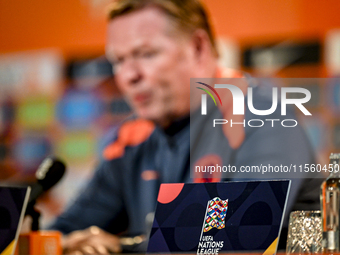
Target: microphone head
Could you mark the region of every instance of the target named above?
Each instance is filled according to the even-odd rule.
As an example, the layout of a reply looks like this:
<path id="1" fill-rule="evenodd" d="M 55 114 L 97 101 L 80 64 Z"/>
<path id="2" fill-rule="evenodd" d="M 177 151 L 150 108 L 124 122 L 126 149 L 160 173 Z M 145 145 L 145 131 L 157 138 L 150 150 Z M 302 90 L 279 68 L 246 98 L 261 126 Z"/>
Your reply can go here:
<path id="1" fill-rule="evenodd" d="M 37 183 L 41 185 L 43 190 L 43 191 L 47 191 L 57 183 L 58 183 L 63 176 L 65 172 L 66 168 L 65 164 L 57 158 L 49 157 L 44 160 L 39 167 L 36 173 Z"/>

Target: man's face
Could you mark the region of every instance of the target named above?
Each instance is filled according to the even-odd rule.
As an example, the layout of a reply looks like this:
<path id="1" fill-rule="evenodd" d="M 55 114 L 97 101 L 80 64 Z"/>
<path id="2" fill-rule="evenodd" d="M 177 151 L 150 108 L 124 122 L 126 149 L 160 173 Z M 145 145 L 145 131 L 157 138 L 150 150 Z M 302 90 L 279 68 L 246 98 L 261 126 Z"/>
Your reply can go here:
<path id="1" fill-rule="evenodd" d="M 115 80 L 118 86 L 123 93 L 138 116 L 151 120 L 165 127 L 169 125 L 174 120 L 188 115 L 190 110 L 190 80 L 195 70 L 195 59 L 194 48 L 190 38 L 176 32 L 168 18 L 163 12 L 153 7 L 149 7 L 116 18 L 111 21 L 108 26 L 107 43 L 106 48 L 108 58 L 113 62 L 115 70 Z"/>

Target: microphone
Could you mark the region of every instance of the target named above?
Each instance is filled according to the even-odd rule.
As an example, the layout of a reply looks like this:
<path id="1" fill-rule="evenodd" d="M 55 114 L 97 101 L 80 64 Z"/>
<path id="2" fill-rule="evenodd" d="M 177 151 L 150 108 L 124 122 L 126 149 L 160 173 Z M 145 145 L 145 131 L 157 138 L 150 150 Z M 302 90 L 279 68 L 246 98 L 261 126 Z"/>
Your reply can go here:
<path id="1" fill-rule="evenodd" d="M 66 170 L 66 167 L 64 163 L 60 160 L 56 158 L 50 157 L 48 157 L 42 162 L 37 171 L 35 175 L 37 180 L 32 186 L 31 184 L 31 192 L 28 204 L 30 205 L 34 205 L 37 198 L 41 196 L 43 193 L 47 191 L 59 182 L 62 178 Z"/>
<path id="2" fill-rule="evenodd" d="M 35 184 L 31 185 L 31 192 L 26 211 L 25 215 L 28 215 L 32 217 L 32 228 L 31 226 L 32 231 L 39 231 L 39 224 L 40 212 L 35 209 L 35 205 L 37 198 L 47 191 L 60 181 L 64 174 L 66 169 L 65 164 L 57 158 L 49 157 L 44 160 L 39 167 L 35 175 L 37 180 Z"/>
<path id="3" fill-rule="evenodd" d="M 61 242 L 62 234 L 57 231 L 40 231 L 39 223 L 40 213 L 35 207 L 36 200 L 44 193 L 50 189 L 62 179 L 66 169 L 65 164 L 57 158 L 48 157 L 40 165 L 36 173 L 36 182 L 31 187 L 31 193 L 25 215 L 29 215 L 32 219 L 31 232 L 19 235 L 18 255 L 34 255 L 39 254 L 62 255 L 62 246 Z"/>

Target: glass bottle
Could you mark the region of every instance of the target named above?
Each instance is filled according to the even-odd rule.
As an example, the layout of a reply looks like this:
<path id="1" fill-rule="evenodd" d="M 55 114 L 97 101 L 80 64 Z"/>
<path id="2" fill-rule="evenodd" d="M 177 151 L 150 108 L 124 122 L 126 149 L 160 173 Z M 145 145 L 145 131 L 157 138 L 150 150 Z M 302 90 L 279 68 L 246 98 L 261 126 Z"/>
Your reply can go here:
<path id="1" fill-rule="evenodd" d="M 339 225 L 340 185 L 340 172 L 339 165 L 340 153 L 332 153 L 330 156 L 330 162 L 328 168 L 330 174 L 326 180 L 322 183 L 321 188 L 321 192 L 320 196 L 321 200 L 322 225 L 323 233 L 323 246 L 325 251 L 332 252 L 339 252 Z"/>

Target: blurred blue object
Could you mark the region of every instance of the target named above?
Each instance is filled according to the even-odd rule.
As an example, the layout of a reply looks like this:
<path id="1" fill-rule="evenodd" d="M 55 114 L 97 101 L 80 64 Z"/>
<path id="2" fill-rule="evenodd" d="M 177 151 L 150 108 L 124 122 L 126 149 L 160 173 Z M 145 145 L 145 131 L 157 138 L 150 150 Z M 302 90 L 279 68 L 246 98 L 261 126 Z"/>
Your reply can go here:
<path id="1" fill-rule="evenodd" d="M 327 144 L 327 140 L 329 140 L 325 138 L 327 134 L 327 130 L 325 121 L 319 116 L 318 115 L 314 115 L 312 119 L 304 118 L 303 121 L 303 125 L 309 139 L 315 151 L 316 151 L 323 149 Z"/>
<path id="2" fill-rule="evenodd" d="M 14 106 L 12 102 L 10 101 L 8 101 L 0 105 L 0 134 L 8 128 L 8 126 L 12 124 L 14 120 Z"/>
<path id="3" fill-rule="evenodd" d="M 88 91 L 83 91 L 74 89 L 66 92 L 66 93 L 57 105 L 57 117 L 60 122 L 68 128 L 73 129 L 79 129 L 83 128 L 88 129 L 89 125 L 94 124 L 97 118 L 101 116 L 102 110 L 102 102 L 92 93 Z"/>
<path id="4" fill-rule="evenodd" d="M 31 134 L 26 136 L 14 143 L 13 148 L 14 155 L 16 162 L 20 164 L 25 172 L 35 171 L 37 167 L 45 157 L 51 153 L 51 143 L 48 138 L 40 135 Z"/>
<path id="5" fill-rule="evenodd" d="M 331 78 L 327 79 L 328 81 L 328 85 L 327 83 L 328 89 L 328 95 L 327 102 L 331 104 L 330 105 L 333 111 L 333 113 L 338 114 L 340 114 L 340 77 L 334 77 L 336 78 Z"/>
<path id="6" fill-rule="evenodd" d="M 124 99 L 125 98 L 119 98 L 112 100 L 110 103 L 110 113 L 113 114 L 118 115 L 127 114 L 131 113 L 131 109 L 130 107 Z"/>

